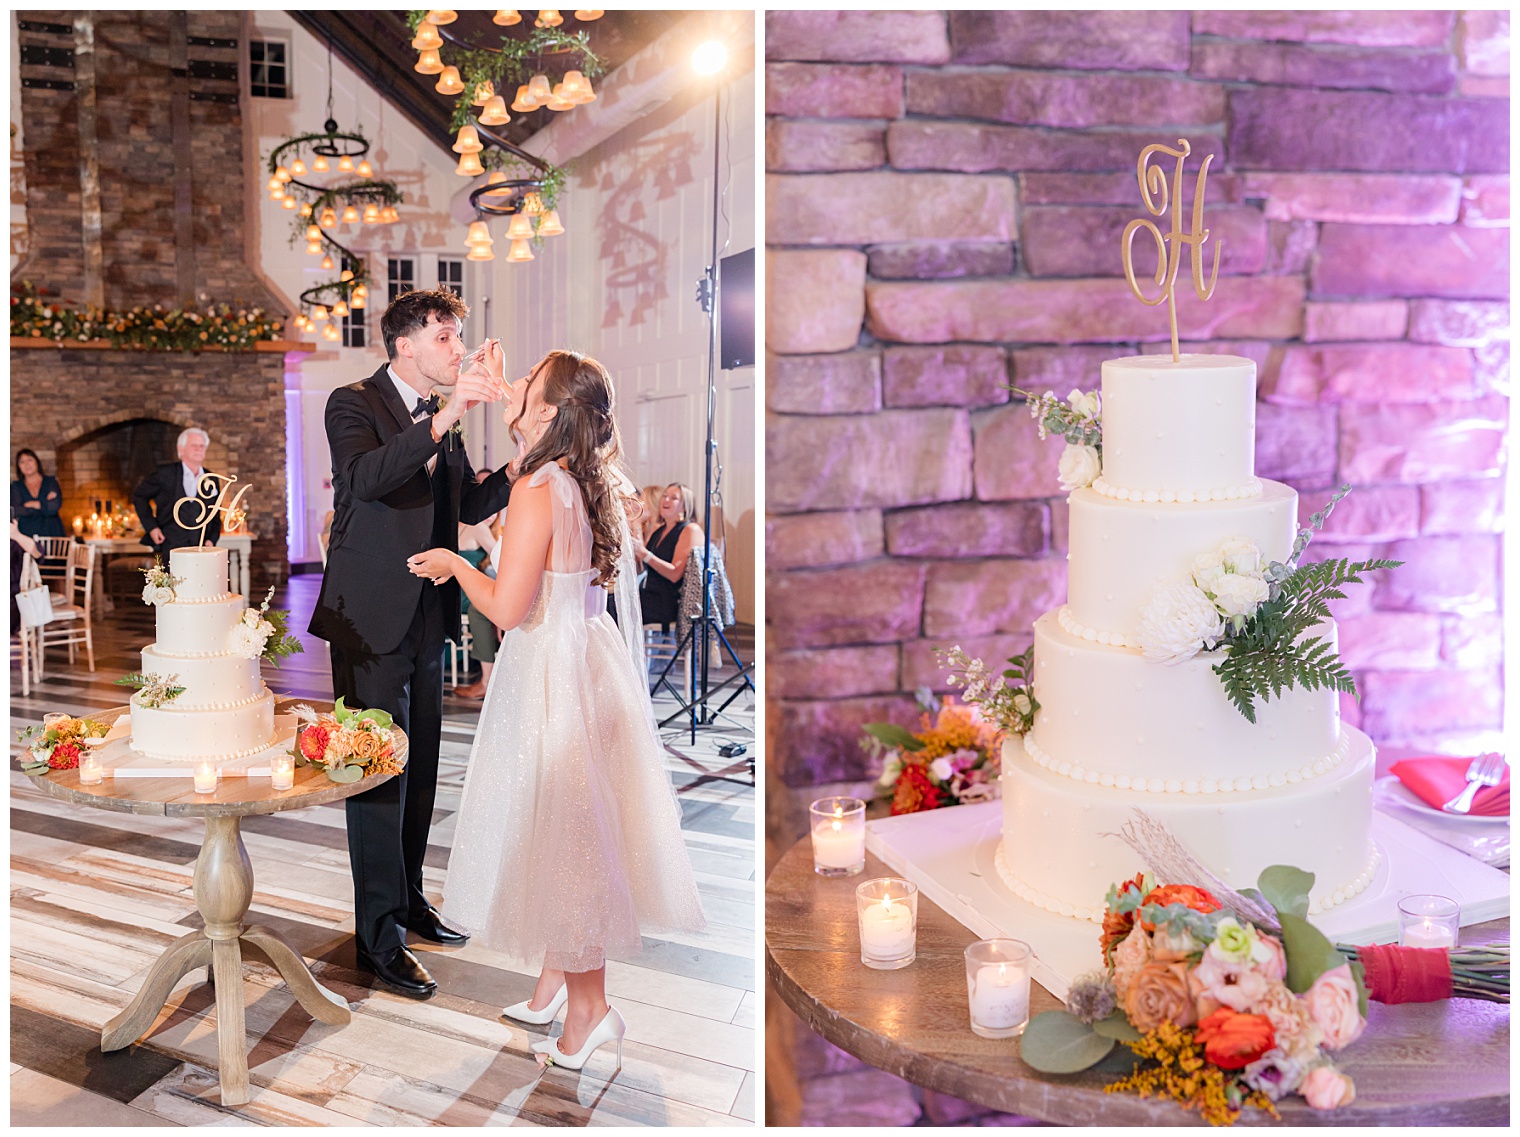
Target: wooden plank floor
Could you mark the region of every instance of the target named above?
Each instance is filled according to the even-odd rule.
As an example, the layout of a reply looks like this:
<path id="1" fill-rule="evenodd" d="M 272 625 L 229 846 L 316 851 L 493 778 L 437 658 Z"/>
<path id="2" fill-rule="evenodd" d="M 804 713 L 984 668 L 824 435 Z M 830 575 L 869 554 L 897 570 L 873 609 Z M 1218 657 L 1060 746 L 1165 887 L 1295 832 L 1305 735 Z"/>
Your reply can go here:
<path id="1" fill-rule="evenodd" d="M 718 757 L 717 746 L 735 740 L 753 748 L 753 701 L 747 696 L 730 706 L 720 728 L 699 733 L 695 746 L 677 725 L 666 731 L 667 767 L 683 808 L 683 829 L 709 923 L 704 933 L 647 943 L 636 961 L 608 963 L 607 991 L 629 1024 L 622 1071 L 606 1047 L 580 1072 L 537 1069 L 527 1045 L 560 1028 L 527 1027 L 498 1017 L 500 1007 L 530 995 L 534 977 L 487 949 L 414 944 L 440 985 L 439 995 L 421 1003 L 373 989 L 354 967 L 352 895 L 342 803 L 244 820 L 243 832 L 256 877 L 250 920 L 278 929 L 304 953 L 320 981 L 349 1001 L 356 1014 L 346 1028 L 315 1024 L 295 1003 L 271 968 L 250 964 L 244 969 L 252 1101 L 236 1110 L 218 1104 L 214 1003 L 199 971 L 186 977 L 147 1036 L 128 1051 L 101 1053 L 99 1028 L 130 1001 L 159 952 L 199 921 L 191 890 L 202 823 L 95 811 L 45 797 L 18 771 L 11 774 L 11 1116 L 13 1125 L 751 1125 L 756 1117 L 756 826 L 747 760 Z M 46 680 L 24 699 L 12 669 L 11 734 L 51 711 L 81 712 L 123 704 L 126 691 L 111 682 L 140 664 L 136 652 L 154 637 L 152 610 L 129 601 L 96 627 L 96 673 L 52 654 Z M 447 866 L 458 799 L 480 704 L 446 699 L 440 785 L 425 878 L 436 899 Z M 307 652 L 264 674 L 272 690 L 312 698 L 332 698 L 324 643 L 304 637 Z M 297 575 L 277 600 L 304 630 L 320 578 Z M 655 704 L 662 717 L 675 708 L 668 698 Z"/>

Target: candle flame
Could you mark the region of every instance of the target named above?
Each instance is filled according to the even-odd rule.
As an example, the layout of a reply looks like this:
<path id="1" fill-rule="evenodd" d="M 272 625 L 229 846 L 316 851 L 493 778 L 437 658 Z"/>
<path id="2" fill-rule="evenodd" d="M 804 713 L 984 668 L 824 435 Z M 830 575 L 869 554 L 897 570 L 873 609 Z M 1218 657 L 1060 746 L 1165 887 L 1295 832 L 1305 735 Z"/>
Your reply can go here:
<path id="1" fill-rule="evenodd" d="M 1006 980 L 1006 963 L 1000 963 L 999 970 L 999 980 Z"/>
<path id="2" fill-rule="evenodd" d="M 892 909 L 892 899 L 889 895 L 883 897 L 882 904 L 884 914 L 886 913 L 890 913 Z"/>
<path id="3" fill-rule="evenodd" d="M 842 806 L 836 804 L 834 811 L 835 818 L 842 818 L 843 812 Z"/>
<path id="4" fill-rule="evenodd" d="M 832 831 L 836 833 L 840 832 L 842 829 L 842 823 L 838 820 L 834 820 L 831 824 Z"/>

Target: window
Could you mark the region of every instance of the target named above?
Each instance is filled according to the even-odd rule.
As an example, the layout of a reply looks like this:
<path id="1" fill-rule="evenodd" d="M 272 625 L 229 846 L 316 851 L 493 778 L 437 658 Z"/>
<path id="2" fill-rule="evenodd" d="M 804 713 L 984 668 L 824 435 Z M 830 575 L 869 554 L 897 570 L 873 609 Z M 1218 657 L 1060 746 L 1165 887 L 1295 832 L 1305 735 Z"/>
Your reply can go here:
<path id="1" fill-rule="evenodd" d="M 365 316 L 367 309 L 355 309 L 351 308 L 348 315 L 341 318 L 342 344 L 346 347 L 366 347 L 366 333 Z M 360 267 L 359 263 L 347 257 L 342 257 L 342 269 L 358 273 Z"/>
<path id="2" fill-rule="evenodd" d="M 415 289 L 415 259 L 407 257 L 388 259 L 387 304 L 392 303 L 403 293 Z"/>
<path id="3" fill-rule="evenodd" d="M 250 40 L 250 94 L 254 96 L 276 98 L 290 98 L 288 55 L 288 46 L 285 42 L 265 40 Z"/>
<path id="4" fill-rule="evenodd" d="M 438 286 L 439 290 L 448 289 L 463 300 L 463 283 L 464 261 L 459 258 L 449 258 L 439 257 L 438 262 Z"/>

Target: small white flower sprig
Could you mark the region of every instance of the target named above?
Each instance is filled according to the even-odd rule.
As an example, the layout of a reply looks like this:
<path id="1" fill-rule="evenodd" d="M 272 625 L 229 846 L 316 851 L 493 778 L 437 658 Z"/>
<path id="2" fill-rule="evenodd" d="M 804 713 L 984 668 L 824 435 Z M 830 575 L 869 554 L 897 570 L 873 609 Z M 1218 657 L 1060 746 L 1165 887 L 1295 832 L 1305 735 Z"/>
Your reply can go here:
<path id="1" fill-rule="evenodd" d="M 970 656 L 957 644 L 952 649 L 935 651 L 938 659 L 951 670 L 949 685 L 962 687 L 961 702 L 978 707 L 982 715 L 1006 732 L 1024 736 L 1032 727 L 1034 717 L 1040 706 L 1033 694 L 1033 645 L 1020 655 L 1008 658 L 1009 668 L 995 675 L 983 660 Z"/>
<path id="2" fill-rule="evenodd" d="M 141 569 L 145 577 L 145 584 L 142 595 L 143 603 L 154 606 L 172 602 L 176 599 L 175 589 L 184 582 L 183 578 L 173 576 L 164 567 L 160 558 L 155 557 L 152 567 Z"/>
<path id="3" fill-rule="evenodd" d="M 1086 393 L 1073 389 L 1063 404 L 1051 390 L 1039 397 L 1018 388 L 1008 387 L 1010 391 L 1026 400 L 1031 417 L 1037 420 L 1039 437 L 1042 441 L 1052 434 L 1060 435 L 1067 443 L 1060 459 L 1058 473 L 1062 489 L 1069 492 L 1089 485 L 1101 474 L 1102 440 L 1101 417 L 1101 397 L 1097 392 Z"/>
<path id="4" fill-rule="evenodd" d="M 229 651 L 248 659 L 262 659 L 277 666 L 282 659 L 305 650 L 296 637 L 288 633 L 289 610 L 269 609 L 276 588 L 271 586 L 259 609 L 247 608 L 238 624 L 234 627 Z"/>
<path id="5" fill-rule="evenodd" d="M 157 708 L 176 699 L 186 689 L 179 685 L 177 674 L 167 675 L 154 672 L 133 672 L 115 681 L 115 685 L 136 687 L 137 691 L 130 701 L 147 708 Z"/>

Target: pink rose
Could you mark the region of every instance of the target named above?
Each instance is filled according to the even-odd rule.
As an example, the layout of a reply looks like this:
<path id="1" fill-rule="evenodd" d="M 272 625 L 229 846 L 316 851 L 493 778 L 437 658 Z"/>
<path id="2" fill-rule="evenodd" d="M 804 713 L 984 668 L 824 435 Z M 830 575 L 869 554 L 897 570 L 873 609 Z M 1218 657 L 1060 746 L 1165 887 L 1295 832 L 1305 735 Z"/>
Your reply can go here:
<path id="1" fill-rule="evenodd" d="M 1357 1039 L 1366 1025 L 1359 1012 L 1357 988 L 1348 963 L 1322 973 L 1303 997 L 1313 1020 L 1324 1032 L 1323 1044 L 1330 1050 L 1339 1050 Z"/>
<path id="2" fill-rule="evenodd" d="M 1233 963 L 1223 959 L 1212 951 L 1205 951 L 1200 962 L 1189 975 L 1189 983 L 1201 1015 L 1206 1015 L 1221 1005 L 1241 1013 L 1252 1012 L 1265 997 L 1271 984 L 1268 979 L 1251 965 Z"/>
<path id="3" fill-rule="evenodd" d="M 1281 941 L 1274 937 L 1264 933 L 1258 933 L 1258 949 L 1253 954 L 1253 961 L 1257 969 L 1268 979 L 1280 981 L 1286 977 L 1286 960 Z M 1262 955 L 1267 956 L 1265 960 L 1257 957 Z"/>
<path id="4" fill-rule="evenodd" d="M 1322 1065 L 1310 1071 L 1300 1084 L 1299 1091 L 1311 1107 L 1322 1110 L 1332 1110 L 1352 1103 L 1356 1099 L 1353 1081 L 1330 1065 Z"/>

